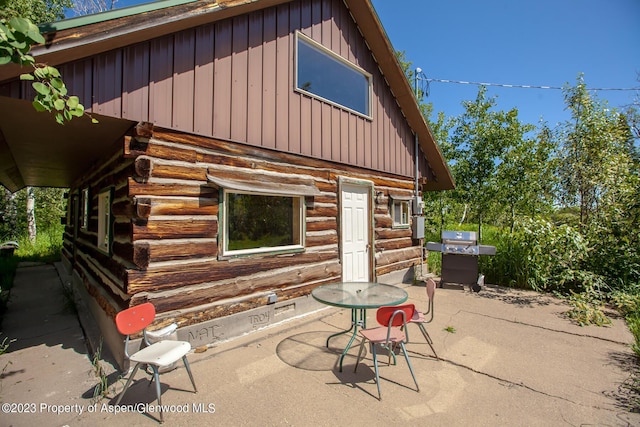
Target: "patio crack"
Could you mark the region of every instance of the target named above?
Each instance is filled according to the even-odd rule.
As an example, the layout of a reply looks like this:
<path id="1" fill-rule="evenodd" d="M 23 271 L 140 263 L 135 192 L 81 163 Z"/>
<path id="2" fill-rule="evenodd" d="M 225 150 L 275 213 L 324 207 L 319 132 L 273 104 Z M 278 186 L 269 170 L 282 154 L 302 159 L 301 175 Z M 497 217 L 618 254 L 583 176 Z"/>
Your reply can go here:
<path id="1" fill-rule="evenodd" d="M 461 313 L 466 313 L 501 321 L 530 327 L 548 331 L 553 332 L 584 338 L 590 338 L 606 342 L 623 345 L 629 345 L 629 343 L 623 342 L 616 340 L 611 339 L 588 334 L 584 334 L 562 330 L 547 327 L 524 322 L 513 319 L 513 320 L 503 318 L 482 313 L 464 310 L 460 310 L 451 317 L 453 317 Z"/>
<path id="2" fill-rule="evenodd" d="M 550 398 L 559 400 L 583 407 L 598 409 L 603 409 L 615 412 L 614 410 L 605 407 L 586 405 L 568 398 L 548 393 L 534 388 L 522 382 L 518 383 L 489 373 L 478 370 L 458 362 L 440 357 L 439 360 L 448 363 L 457 367 L 463 368 L 474 373 L 479 374 L 507 385 L 507 387 L 519 387 Z"/>

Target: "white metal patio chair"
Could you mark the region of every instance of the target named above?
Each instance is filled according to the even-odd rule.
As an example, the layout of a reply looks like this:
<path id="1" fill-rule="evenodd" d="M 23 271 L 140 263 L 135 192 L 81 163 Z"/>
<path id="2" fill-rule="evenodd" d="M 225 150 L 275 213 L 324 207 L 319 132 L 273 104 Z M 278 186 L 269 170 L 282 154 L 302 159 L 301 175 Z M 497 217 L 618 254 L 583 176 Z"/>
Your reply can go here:
<path id="1" fill-rule="evenodd" d="M 159 378 L 160 368 L 170 365 L 182 359 L 196 394 L 197 390 L 194 380 L 186 355 L 191 349 L 190 343 L 184 341 L 164 340 L 153 343 L 149 342 L 146 329 L 155 319 L 155 308 L 152 303 L 145 303 L 124 310 L 118 313 L 115 319 L 117 328 L 120 333 L 126 336 L 125 343 L 125 356 L 131 361 L 136 363 L 116 403 L 118 405 L 131 383 L 140 365 L 147 365 L 153 370 L 152 383 L 155 379 L 158 405 L 160 409 L 160 422 L 164 422 L 161 402 L 161 390 Z M 138 333 L 143 331 L 143 338 L 147 346 L 130 355 L 128 350 L 130 335 Z"/>

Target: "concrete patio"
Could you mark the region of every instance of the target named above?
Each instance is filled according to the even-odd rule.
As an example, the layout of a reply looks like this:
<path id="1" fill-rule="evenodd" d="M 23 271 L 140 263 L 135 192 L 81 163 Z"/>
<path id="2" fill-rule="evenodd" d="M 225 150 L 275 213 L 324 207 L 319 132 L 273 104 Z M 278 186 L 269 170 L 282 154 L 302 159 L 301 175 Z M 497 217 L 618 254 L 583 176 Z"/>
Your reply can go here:
<path id="1" fill-rule="evenodd" d="M 382 401 L 378 401 L 371 354 L 367 355 L 354 375 L 356 344 L 345 359 L 343 372 L 338 371 L 336 362 L 349 337 L 334 338 L 329 349 L 324 347 L 326 337 L 350 325 L 350 311 L 329 307 L 188 355 L 199 391 L 194 395 L 184 367 L 162 374 L 162 403 L 170 408 L 165 414 L 165 424 L 171 426 L 215 424 L 220 425 L 394 425 L 404 423 L 427 425 L 640 425 L 640 414 L 628 410 L 637 397 L 626 388 L 639 366 L 629 346 L 633 339 L 622 318 L 614 317 L 612 327 L 574 326 L 564 315 L 569 307 L 559 299 L 531 292 L 486 286 L 478 294 L 466 290 L 436 289 L 434 322 L 427 326 L 440 360 L 436 359 L 416 327 L 409 327 L 411 342 L 408 347 L 421 391 L 417 393 L 403 357 L 396 366 L 381 365 Z M 133 412 L 115 413 L 114 403 L 124 383 L 110 365 L 103 362 L 111 388 L 108 398 L 92 397 L 99 378 L 87 353 L 84 336 L 74 313 L 64 310 L 61 281 L 56 268 L 49 266 L 25 266 L 18 270 L 1 336 L 17 339 L 0 358 L 2 408 L 0 426 L 35 426 L 156 425 L 155 388 L 148 386 L 147 376 L 139 372 L 121 404 Z M 397 285 L 405 288 L 412 303 L 426 308 L 425 286 Z"/>

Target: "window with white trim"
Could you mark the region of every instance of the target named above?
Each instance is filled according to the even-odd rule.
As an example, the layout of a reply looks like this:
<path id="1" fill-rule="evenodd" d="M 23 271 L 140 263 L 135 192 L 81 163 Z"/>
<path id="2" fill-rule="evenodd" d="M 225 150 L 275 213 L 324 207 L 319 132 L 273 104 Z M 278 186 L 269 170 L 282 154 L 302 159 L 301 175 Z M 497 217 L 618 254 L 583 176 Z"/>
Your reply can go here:
<path id="1" fill-rule="evenodd" d="M 391 208 L 392 206 L 392 211 L 393 227 L 406 227 L 410 225 L 409 221 L 410 213 L 409 201 L 400 199 L 392 199 Z"/>
<path id="2" fill-rule="evenodd" d="M 371 75 L 365 71 L 329 50 L 325 47 L 300 33 L 296 33 L 296 90 L 311 96 L 347 109 L 369 118 L 371 117 Z"/>
<path id="3" fill-rule="evenodd" d="M 97 245 L 100 250 L 109 254 L 111 245 L 111 205 L 112 193 L 111 188 L 98 193 L 98 238 Z"/>
<path id="4" fill-rule="evenodd" d="M 224 189 L 223 224 L 223 255 L 232 256 L 257 253 L 302 250 L 304 246 L 304 227 L 305 209 L 304 196 L 288 196 L 251 193 Z"/>

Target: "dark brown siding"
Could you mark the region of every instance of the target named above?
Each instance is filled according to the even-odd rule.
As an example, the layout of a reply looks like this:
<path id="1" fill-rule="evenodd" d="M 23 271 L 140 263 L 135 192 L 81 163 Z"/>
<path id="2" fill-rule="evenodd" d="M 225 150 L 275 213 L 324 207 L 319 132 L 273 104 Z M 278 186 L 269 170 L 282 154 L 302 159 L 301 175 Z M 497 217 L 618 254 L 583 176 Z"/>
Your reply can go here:
<path id="1" fill-rule="evenodd" d="M 145 43 L 134 45 L 61 66 L 61 70 L 69 87 L 96 113 L 139 121 L 148 121 L 163 127 L 337 162 L 409 177 L 414 175 L 413 155 L 414 147 L 413 135 L 350 14 L 341 0 L 305 1 L 290 3 L 169 35 Z M 373 75 L 372 118 L 368 119 L 294 91 L 294 52 L 296 31 L 300 31 Z M 424 161 L 420 170 L 423 176 L 431 176 Z"/>

